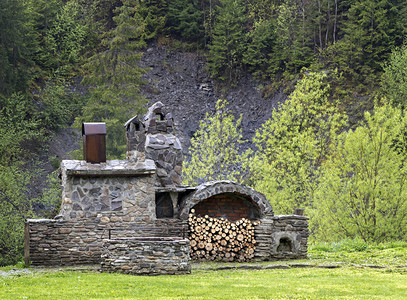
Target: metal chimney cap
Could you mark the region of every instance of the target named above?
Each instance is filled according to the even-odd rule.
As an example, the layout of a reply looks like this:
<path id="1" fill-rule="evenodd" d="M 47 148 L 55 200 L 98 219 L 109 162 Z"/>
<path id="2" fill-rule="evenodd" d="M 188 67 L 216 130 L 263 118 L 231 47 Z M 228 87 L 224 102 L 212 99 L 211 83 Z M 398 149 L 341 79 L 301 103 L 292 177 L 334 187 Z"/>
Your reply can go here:
<path id="1" fill-rule="evenodd" d="M 82 135 L 91 135 L 106 134 L 106 125 L 104 122 L 101 122 L 97 123 L 83 123 L 82 126 Z"/>

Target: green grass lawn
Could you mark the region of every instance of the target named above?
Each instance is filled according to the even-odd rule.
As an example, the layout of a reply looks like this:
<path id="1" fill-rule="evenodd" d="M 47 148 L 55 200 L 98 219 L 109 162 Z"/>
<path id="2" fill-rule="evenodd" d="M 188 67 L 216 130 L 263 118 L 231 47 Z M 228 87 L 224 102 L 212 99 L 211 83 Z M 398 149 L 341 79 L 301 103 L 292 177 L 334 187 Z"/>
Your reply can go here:
<path id="1" fill-rule="evenodd" d="M 319 245 L 309 251 L 309 259 L 296 261 L 252 263 L 248 266 L 267 267 L 285 266 L 287 269 L 272 269 L 250 270 L 240 268 L 249 264 L 194 263 L 191 275 L 165 276 L 154 277 L 99 273 L 91 270 L 74 271 L 65 269 L 37 270 L 29 274 L 6 276 L 0 276 L 0 299 L 121 299 L 250 299 L 305 299 L 333 299 L 337 298 L 358 299 L 384 298 L 391 299 L 407 299 L 407 245 L 388 247 L 368 247 L 360 250 L 327 248 Z M 236 269 L 218 270 L 227 266 Z M 322 268 L 328 266 L 338 266 L 338 268 Z M 298 265 L 308 265 L 300 269 Z M 11 268 L 0 268 L 5 271 Z"/>

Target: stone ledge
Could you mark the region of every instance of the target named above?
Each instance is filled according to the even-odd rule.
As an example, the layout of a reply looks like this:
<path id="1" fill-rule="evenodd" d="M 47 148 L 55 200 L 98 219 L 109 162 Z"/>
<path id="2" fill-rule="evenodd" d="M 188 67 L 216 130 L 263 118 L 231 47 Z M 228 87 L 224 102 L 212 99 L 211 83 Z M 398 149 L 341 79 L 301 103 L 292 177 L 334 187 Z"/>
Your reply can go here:
<path id="1" fill-rule="evenodd" d="M 216 271 L 221 270 L 237 270 L 241 269 L 246 270 L 261 270 L 280 269 L 303 268 L 319 268 L 330 269 L 339 268 L 342 266 L 336 265 L 322 265 L 306 263 L 301 263 L 295 264 L 267 264 L 269 265 L 263 264 L 238 264 L 218 265 L 201 268 L 198 266 L 192 265 L 192 271 L 199 270 L 212 270 Z"/>
<path id="2" fill-rule="evenodd" d="M 26 223 L 53 223 L 58 222 L 58 220 L 52 219 L 28 219 L 27 218 Z"/>
<path id="3" fill-rule="evenodd" d="M 289 219 L 304 220 L 309 220 L 309 217 L 302 216 L 296 215 L 276 215 L 272 218 L 275 220 L 285 220 Z"/>
<path id="4" fill-rule="evenodd" d="M 126 160 L 112 160 L 105 163 L 95 164 L 85 162 L 87 161 L 73 160 L 63 160 L 61 163 L 61 170 L 68 175 L 79 176 L 105 176 L 128 175 L 151 175 L 155 173 L 156 167 L 154 161 L 150 160 L 146 160 L 143 162 L 134 162 Z"/>

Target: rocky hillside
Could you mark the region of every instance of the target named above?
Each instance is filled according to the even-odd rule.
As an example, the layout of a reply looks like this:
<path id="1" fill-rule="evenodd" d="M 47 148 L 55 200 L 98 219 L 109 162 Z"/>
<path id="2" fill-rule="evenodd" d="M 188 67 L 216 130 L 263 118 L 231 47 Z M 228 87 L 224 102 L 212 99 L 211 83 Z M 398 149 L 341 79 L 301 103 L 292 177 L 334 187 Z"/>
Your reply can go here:
<path id="1" fill-rule="evenodd" d="M 214 113 L 216 101 L 220 98 L 228 99 L 230 109 L 236 117 L 243 115 L 242 127 L 244 138 L 250 141 L 256 129 L 266 120 L 271 117 L 272 109 L 277 106 L 278 102 L 284 100 L 286 96 L 281 93 L 270 99 L 264 99 L 257 83 L 249 77 L 242 78 L 238 85 L 227 90 L 218 88 L 206 72 L 205 58 L 193 53 L 174 50 L 166 46 L 160 46 L 153 44 L 145 51 L 140 64 L 150 70 L 144 77 L 146 84 L 141 91 L 151 104 L 157 101 L 163 102 L 174 114 L 179 137 L 186 153 L 190 143 L 190 139 L 199 127 L 199 121 L 203 119 L 206 113 Z"/>
<path id="2" fill-rule="evenodd" d="M 264 99 L 258 84 L 248 76 L 241 79 L 238 85 L 227 90 L 216 87 L 206 70 L 205 63 L 205 58 L 195 53 L 186 52 L 172 49 L 166 46 L 160 46 L 152 43 L 146 50 L 140 62 L 141 66 L 149 70 L 144 77 L 146 83 L 142 89 L 142 93 L 149 101 L 150 105 L 158 101 L 162 102 L 173 112 L 176 123 L 177 133 L 183 145 L 184 152 L 187 156 L 190 139 L 199 127 L 199 121 L 204 119 L 206 113 L 214 114 L 216 101 L 220 98 L 228 99 L 230 111 L 237 117 L 243 115 L 242 127 L 244 139 L 250 141 L 255 131 L 266 120 L 271 117 L 272 109 L 277 106 L 278 102 L 284 100 L 286 96 L 281 92 L 272 98 Z M 79 148 L 82 139 L 80 132 L 70 129 L 64 129 L 54 136 L 50 144 L 48 153 L 44 155 L 44 160 L 52 158 L 61 160 L 69 158 L 69 152 Z M 84 92 L 79 80 L 71 89 Z M 42 166 L 48 172 L 53 170 L 49 161 Z"/>

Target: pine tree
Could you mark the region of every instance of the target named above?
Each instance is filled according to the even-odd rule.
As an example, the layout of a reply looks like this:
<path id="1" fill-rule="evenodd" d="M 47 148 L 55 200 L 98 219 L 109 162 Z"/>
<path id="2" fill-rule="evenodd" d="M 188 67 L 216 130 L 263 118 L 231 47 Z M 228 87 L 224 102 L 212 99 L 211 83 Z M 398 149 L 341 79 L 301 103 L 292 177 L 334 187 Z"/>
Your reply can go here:
<path id="1" fill-rule="evenodd" d="M 109 157 L 123 157 L 125 153 L 125 145 L 123 125 L 128 118 L 143 111 L 146 101 L 140 94 L 141 77 L 146 71 L 137 65 L 142 55 L 140 51 L 145 46 L 145 42 L 142 38 L 145 28 L 145 24 L 138 12 L 140 3 L 136 0 L 122 0 L 122 5 L 115 10 L 116 14 L 113 18 L 116 26 L 105 35 L 102 41 L 104 49 L 90 58 L 86 65 L 87 73 L 83 82 L 91 85 L 89 102 L 83 109 L 83 116 L 77 118 L 75 126 L 80 126 L 81 122 L 90 121 L 94 122 L 99 121 L 106 122 L 107 128 L 107 149 Z"/>
<path id="2" fill-rule="evenodd" d="M 83 19 L 83 7 L 79 4 L 77 0 L 71 0 L 61 7 L 49 29 L 45 33 L 45 43 L 42 56 L 47 63 L 47 66 L 51 72 L 54 72 L 60 76 L 62 75 L 69 76 L 74 66 L 79 62 L 86 47 L 86 39 L 89 35 L 89 28 Z"/>
<path id="3" fill-rule="evenodd" d="M 395 44 L 396 40 L 395 29 L 395 23 L 390 21 L 392 18 L 399 19 L 399 17 L 387 0 L 364 0 L 353 3 L 346 14 L 346 18 L 343 22 L 341 29 L 344 35 L 343 39 L 337 43 L 332 48 L 332 61 L 344 74 L 349 81 L 359 83 L 359 91 L 367 87 L 374 87 L 377 80 L 378 74 L 382 67 L 382 62 L 386 60 L 389 56 L 392 48 Z"/>
<path id="4" fill-rule="evenodd" d="M 24 1 L 20 0 L 2 0 L 0 3 L 0 94 L 9 95 L 17 91 L 27 91 L 29 86 L 29 82 L 32 78 L 32 73 L 33 62 L 32 55 L 35 50 L 34 36 L 30 22 L 31 16 L 24 5 Z"/>
<path id="5" fill-rule="evenodd" d="M 164 0 L 140 0 L 140 8 L 139 12 L 145 23 L 145 32 L 142 38 L 147 41 L 157 37 L 160 34 L 164 33 L 166 29 L 165 28 L 167 17 L 167 10 L 168 2 Z"/>
<path id="6" fill-rule="evenodd" d="M 221 6 L 217 7 L 217 14 L 212 38 L 212 42 L 209 46 L 209 53 L 207 65 L 213 77 L 221 80 L 226 81 L 230 84 L 236 82 L 239 76 L 240 70 L 242 66 L 243 53 L 245 52 L 246 46 L 245 24 L 244 7 L 241 0 L 221 0 Z"/>
<path id="7" fill-rule="evenodd" d="M 199 7 L 197 0 L 189 1 L 191 0 L 174 0 L 169 4 L 168 11 L 168 23 L 167 23 L 170 28 L 171 32 L 178 36 L 187 41 L 199 41 L 203 39 L 202 12 Z"/>
<path id="8" fill-rule="evenodd" d="M 259 78 L 265 79 L 275 73 L 270 72 L 274 67 L 274 61 L 276 46 L 276 32 L 273 20 L 268 20 L 262 21 L 262 20 L 255 23 L 253 30 L 248 33 L 248 47 L 244 54 L 243 61 L 248 66 L 248 70 L 253 73 L 253 75 Z"/>
<path id="9" fill-rule="evenodd" d="M 301 6 L 294 0 L 287 0 L 277 7 L 276 28 L 276 47 L 270 65 L 269 72 L 276 73 L 280 73 L 286 71 L 290 74 L 299 72 L 302 68 L 310 65 L 313 59 L 314 55 L 310 46 L 310 41 L 306 29 L 306 18 L 305 3 L 301 2 Z"/>
<path id="10" fill-rule="evenodd" d="M 27 3 L 28 11 L 32 18 L 31 25 L 34 31 L 35 43 L 35 53 L 33 56 L 36 66 L 35 71 L 35 76 L 38 81 L 42 81 L 43 78 L 48 76 L 50 72 L 52 72 L 53 67 L 58 64 L 57 59 L 54 55 L 49 55 L 52 50 L 47 40 L 47 36 L 57 17 L 57 15 L 63 4 L 61 0 L 52 0 L 48 1 L 42 0 L 29 0 Z"/>

